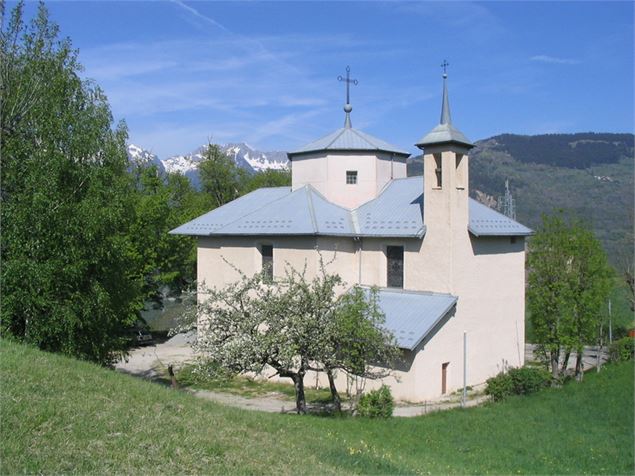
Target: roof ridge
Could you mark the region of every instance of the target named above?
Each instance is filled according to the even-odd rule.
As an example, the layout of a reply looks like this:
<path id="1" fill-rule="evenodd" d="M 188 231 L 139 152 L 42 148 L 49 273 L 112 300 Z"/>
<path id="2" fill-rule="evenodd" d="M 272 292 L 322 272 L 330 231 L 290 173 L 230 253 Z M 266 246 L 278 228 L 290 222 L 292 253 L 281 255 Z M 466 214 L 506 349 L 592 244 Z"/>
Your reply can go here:
<path id="1" fill-rule="evenodd" d="M 333 140 L 330 141 L 326 147 L 327 148 L 329 147 L 346 132 L 347 128 L 341 128 L 334 132 L 338 133 L 334 136 Z M 351 130 L 352 130 L 352 128 L 348 129 Z"/>
<path id="2" fill-rule="evenodd" d="M 445 293 L 430 291 L 411 290 L 407 289 L 399 288 L 381 287 L 361 284 L 360 287 L 369 289 L 375 287 L 381 292 L 389 292 L 399 294 L 409 294 L 424 295 L 439 296 L 457 298 L 459 297 L 449 293 Z"/>
<path id="3" fill-rule="evenodd" d="M 373 148 L 375 150 L 379 150 L 379 149 L 376 144 L 371 143 L 366 136 L 367 134 L 362 131 L 360 131 L 356 129 L 351 128 L 350 131 L 354 133 L 360 138 L 367 144 Z"/>
<path id="4" fill-rule="evenodd" d="M 309 212 L 314 233 L 316 234 L 319 232 L 315 215 L 315 211 L 314 209 L 311 191 L 309 187 L 313 188 L 309 185 L 305 185 L 303 188 L 305 189 L 305 194 L 308 202 L 309 208 Z"/>

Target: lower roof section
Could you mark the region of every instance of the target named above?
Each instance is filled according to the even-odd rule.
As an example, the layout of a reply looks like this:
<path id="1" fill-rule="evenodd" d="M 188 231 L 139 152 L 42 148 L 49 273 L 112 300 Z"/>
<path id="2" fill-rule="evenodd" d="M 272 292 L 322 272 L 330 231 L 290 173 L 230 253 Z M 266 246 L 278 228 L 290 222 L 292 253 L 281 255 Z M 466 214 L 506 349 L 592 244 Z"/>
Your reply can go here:
<path id="1" fill-rule="evenodd" d="M 378 288 L 379 306 L 385 315 L 385 328 L 393 333 L 400 348 L 407 350 L 414 350 L 433 330 L 456 305 L 458 298 L 449 294 L 445 294 L 404 290 L 391 288 Z M 371 288 L 365 288 L 369 294 Z"/>

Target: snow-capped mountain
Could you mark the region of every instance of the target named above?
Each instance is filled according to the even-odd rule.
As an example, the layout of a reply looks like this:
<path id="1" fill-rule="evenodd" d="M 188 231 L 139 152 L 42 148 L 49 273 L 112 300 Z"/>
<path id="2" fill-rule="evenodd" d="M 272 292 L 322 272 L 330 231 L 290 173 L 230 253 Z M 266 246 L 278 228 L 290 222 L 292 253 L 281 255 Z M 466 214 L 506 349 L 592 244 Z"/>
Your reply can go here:
<path id="1" fill-rule="evenodd" d="M 207 146 L 203 146 L 186 155 L 177 155 L 164 159 L 160 159 L 155 155 L 131 143 L 127 148 L 130 161 L 136 164 L 156 164 L 162 170 L 168 173 L 180 173 L 188 177 L 196 188 L 199 184 L 198 168 L 200 163 L 204 158 L 204 154 Z M 281 151 L 261 152 L 244 143 L 233 143 L 220 146 L 221 150 L 240 167 L 252 173 L 269 169 L 280 170 L 288 168 L 288 161 L 286 153 Z"/>
<path id="2" fill-rule="evenodd" d="M 129 162 L 134 165 L 139 166 L 143 166 L 156 165 L 160 171 L 165 171 L 164 165 L 160 159 L 154 154 L 138 146 L 133 144 L 129 144 L 127 148 L 128 158 Z"/>
<path id="3" fill-rule="evenodd" d="M 288 161 L 286 152 L 277 151 L 263 152 L 256 150 L 247 144 L 243 143 L 229 144 L 222 146 L 223 151 L 230 157 L 234 158 L 235 162 L 240 166 L 248 168 L 241 164 L 244 163 L 254 171 L 258 172 L 269 169 L 280 170 L 288 168 Z"/>

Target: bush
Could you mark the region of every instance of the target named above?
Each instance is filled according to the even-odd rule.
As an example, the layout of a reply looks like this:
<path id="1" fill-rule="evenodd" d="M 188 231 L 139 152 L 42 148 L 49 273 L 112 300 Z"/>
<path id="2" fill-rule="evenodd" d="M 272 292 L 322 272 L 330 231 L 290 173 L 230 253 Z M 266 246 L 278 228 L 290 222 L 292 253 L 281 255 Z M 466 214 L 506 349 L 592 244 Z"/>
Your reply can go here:
<path id="1" fill-rule="evenodd" d="M 635 339 L 627 336 L 620 339 L 612 343 L 609 349 L 609 358 L 611 362 L 620 362 L 627 361 L 633 359 L 635 351 Z"/>
<path id="2" fill-rule="evenodd" d="M 529 367 L 524 367 L 520 368 L 512 368 L 506 373 L 502 372 L 486 381 L 487 385 L 485 391 L 486 394 L 491 396 L 494 401 L 499 401 L 511 395 L 524 395 L 535 392 L 548 386 L 551 381 L 551 376 L 547 371 L 541 368 Z"/>
<path id="3" fill-rule="evenodd" d="M 358 415 L 373 418 L 379 417 L 384 418 L 391 417 L 393 412 L 394 404 L 393 398 L 390 390 L 388 386 L 382 385 L 379 389 L 371 391 L 361 397 L 357 406 L 357 411 Z"/>
<path id="4" fill-rule="evenodd" d="M 489 378 L 486 382 L 485 394 L 491 396 L 493 401 L 500 401 L 508 396 L 513 394 L 513 384 L 511 378 L 508 373 L 501 372 L 497 376 Z"/>

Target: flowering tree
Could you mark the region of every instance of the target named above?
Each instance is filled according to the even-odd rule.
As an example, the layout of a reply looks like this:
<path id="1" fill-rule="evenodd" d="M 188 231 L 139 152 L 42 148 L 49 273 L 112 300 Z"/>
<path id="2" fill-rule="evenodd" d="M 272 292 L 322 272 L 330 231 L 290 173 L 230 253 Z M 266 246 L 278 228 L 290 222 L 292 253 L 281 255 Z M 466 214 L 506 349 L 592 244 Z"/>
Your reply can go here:
<path id="1" fill-rule="evenodd" d="M 323 266 L 317 276 L 309 281 L 304 273 L 288 267 L 284 276 L 271 281 L 263 272 L 249 277 L 243 274 L 238 282 L 221 289 L 202 289 L 206 297 L 198 306 L 199 323 L 196 347 L 216 366 L 234 373 L 249 372 L 261 374 L 270 366 L 279 376 L 290 378 L 295 386 L 297 413 L 306 413 L 306 403 L 304 391 L 304 376 L 311 370 L 327 373 L 335 403 L 339 408 L 339 399 L 333 377 L 334 370 L 341 369 L 356 375 L 374 378 L 389 371 L 371 371 L 371 363 L 390 364 L 389 360 L 397 354 L 393 336 L 380 326 L 385 322 L 377 304 L 376 292 L 354 288 L 350 292 L 342 294 L 343 284 L 340 276 L 327 274 Z"/>

